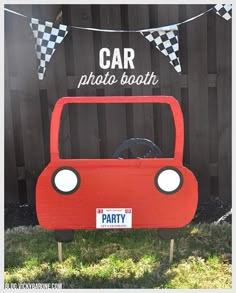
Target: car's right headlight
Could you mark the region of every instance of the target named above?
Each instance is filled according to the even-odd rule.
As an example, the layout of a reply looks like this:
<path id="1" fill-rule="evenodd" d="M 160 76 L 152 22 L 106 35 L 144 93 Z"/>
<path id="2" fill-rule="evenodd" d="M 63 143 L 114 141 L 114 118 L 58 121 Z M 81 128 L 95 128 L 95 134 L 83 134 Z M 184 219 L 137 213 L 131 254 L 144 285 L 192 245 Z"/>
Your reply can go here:
<path id="1" fill-rule="evenodd" d="M 181 173 L 178 169 L 174 167 L 169 166 L 161 169 L 157 172 L 154 179 L 154 183 L 157 189 L 161 192 L 165 194 L 172 194 L 176 192 L 182 187 L 183 183 L 183 177 Z"/>

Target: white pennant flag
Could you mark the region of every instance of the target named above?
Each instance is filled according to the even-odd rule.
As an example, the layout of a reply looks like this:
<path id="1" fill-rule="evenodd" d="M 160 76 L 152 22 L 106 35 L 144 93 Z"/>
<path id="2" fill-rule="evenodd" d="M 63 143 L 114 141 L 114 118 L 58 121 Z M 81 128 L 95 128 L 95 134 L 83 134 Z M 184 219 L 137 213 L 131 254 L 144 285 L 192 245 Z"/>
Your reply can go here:
<path id="1" fill-rule="evenodd" d="M 215 12 L 226 20 L 227 20 L 231 19 L 232 15 L 232 5 L 230 4 L 218 4 L 214 6 L 214 8 Z"/>
<path id="2" fill-rule="evenodd" d="M 39 61 L 38 72 L 38 76 L 39 80 L 43 80 L 46 69 L 46 65 L 50 60 L 55 51 L 58 46 L 63 40 L 69 31 L 69 27 L 65 25 L 59 24 L 58 25 L 51 22 L 44 21 L 38 20 L 40 19 L 31 18 L 30 25 L 34 36 L 36 40 L 35 48 L 37 57 Z"/>
<path id="3" fill-rule="evenodd" d="M 169 58 L 170 63 L 178 73 L 181 73 L 181 67 L 179 59 L 179 53 L 178 32 L 178 26 L 176 25 L 170 25 L 172 26 L 168 26 L 159 28 L 152 30 L 144 31 L 140 32 L 147 40 L 166 56 Z"/>

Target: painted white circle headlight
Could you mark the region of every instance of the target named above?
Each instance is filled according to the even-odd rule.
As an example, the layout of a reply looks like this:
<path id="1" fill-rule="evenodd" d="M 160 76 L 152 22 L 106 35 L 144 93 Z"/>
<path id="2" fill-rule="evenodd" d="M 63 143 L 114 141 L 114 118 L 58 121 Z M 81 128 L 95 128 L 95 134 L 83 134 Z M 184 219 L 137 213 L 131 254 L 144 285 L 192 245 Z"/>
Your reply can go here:
<path id="1" fill-rule="evenodd" d="M 178 169 L 173 167 L 165 167 L 158 171 L 155 177 L 154 182 L 157 189 L 163 193 L 167 194 L 171 194 L 177 191 L 181 188 L 183 183 L 183 179 L 182 175 Z"/>
<path id="2" fill-rule="evenodd" d="M 77 171 L 74 169 L 70 167 L 61 167 L 55 171 L 52 177 L 52 184 L 53 186 L 56 190 L 57 191 L 62 194 L 70 194 L 74 192 L 79 187 L 80 183 L 80 177 Z"/>

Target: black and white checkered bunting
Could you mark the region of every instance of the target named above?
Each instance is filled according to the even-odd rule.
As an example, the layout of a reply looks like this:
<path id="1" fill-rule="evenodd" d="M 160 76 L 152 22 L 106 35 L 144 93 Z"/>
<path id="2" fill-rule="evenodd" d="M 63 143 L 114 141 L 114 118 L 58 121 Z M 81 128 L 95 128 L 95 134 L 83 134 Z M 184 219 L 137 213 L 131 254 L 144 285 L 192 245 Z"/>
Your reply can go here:
<path id="1" fill-rule="evenodd" d="M 179 59 L 179 51 L 178 34 L 178 30 L 177 25 L 175 30 L 165 30 L 161 29 L 146 31 L 148 32 L 141 32 L 142 35 L 154 46 L 165 55 L 169 57 L 170 63 L 178 73 L 181 73 L 181 67 Z"/>
<path id="2" fill-rule="evenodd" d="M 38 72 L 38 76 L 39 80 L 43 80 L 46 69 L 46 65 L 50 60 L 55 51 L 58 46 L 63 40 L 69 31 L 69 27 L 65 25 L 59 24 L 58 25 L 51 22 L 44 21 L 38 20 L 40 19 L 31 18 L 30 23 L 31 28 L 36 41 L 35 47 L 37 58 L 39 61 Z"/>
<path id="3" fill-rule="evenodd" d="M 215 12 L 226 20 L 227 20 L 231 19 L 232 15 L 232 5 L 230 4 L 218 4 L 214 6 L 214 8 Z"/>

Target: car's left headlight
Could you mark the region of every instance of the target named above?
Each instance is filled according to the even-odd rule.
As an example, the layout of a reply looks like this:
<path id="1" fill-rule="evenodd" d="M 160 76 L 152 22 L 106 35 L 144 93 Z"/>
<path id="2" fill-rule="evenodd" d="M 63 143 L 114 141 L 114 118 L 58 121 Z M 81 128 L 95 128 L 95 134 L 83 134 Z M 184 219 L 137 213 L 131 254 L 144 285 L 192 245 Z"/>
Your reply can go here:
<path id="1" fill-rule="evenodd" d="M 80 184 L 80 176 L 78 172 L 73 168 L 69 167 L 60 167 L 53 173 L 52 178 L 52 184 L 55 190 L 61 194 L 65 195 L 70 194 L 76 191 L 78 188 Z"/>

